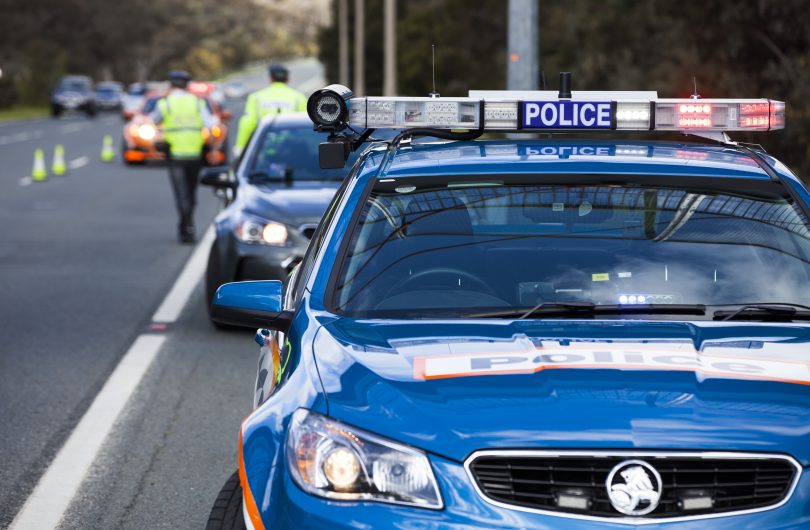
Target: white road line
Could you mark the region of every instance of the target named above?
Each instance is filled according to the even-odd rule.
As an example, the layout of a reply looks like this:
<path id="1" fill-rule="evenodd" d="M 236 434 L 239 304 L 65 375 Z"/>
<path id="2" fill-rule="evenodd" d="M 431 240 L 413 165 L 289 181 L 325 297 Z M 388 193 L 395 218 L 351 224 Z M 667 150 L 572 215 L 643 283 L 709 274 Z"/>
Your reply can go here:
<path id="1" fill-rule="evenodd" d="M 155 357 L 164 341 L 166 336 L 154 335 L 141 335 L 136 340 L 105 384 L 84 416 L 59 452 L 11 525 L 9 530 L 36 530 L 56 528 L 121 411 Z"/>
<path id="2" fill-rule="evenodd" d="M 166 338 L 162 335 L 147 333 L 139 336 L 118 364 L 91 405 L 41 478 L 8 530 L 39 530 L 56 528 L 80 487 L 120 414 L 157 355 Z M 207 252 L 214 235 L 213 226 L 209 228 L 195 249 L 155 316 L 161 315 L 161 311 L 174 322 L 193 291 L 205 270 Z"/>
<path id="3" fill-rule="evenodd" d="M 195 249 L 185 268 L 164 300 L 152 317 L 152 322 L 171 323 L 176 321 L 205 270 L 207 254 L 214 239 L 215 235 L 213 224 L 207 230 Z"/>
<path id="4" fill-rule="evenodd" d="M 76 123 L 71 123 L 64 125 L 60 127 L 60 133 L 65 134 L 71 133 L 78 132 L 87 128 L 89 124 L 85 122 L 78 122 Z"/>
<path id="5" fill-rule="evenodd" d="M 19 185 L 22 186 L 27 186 L 31 185 L 33 181 L 31 177 L 32 176 L 24 176 L 26 177 L 22 177 L 19 181 Z"/>
<path id="6" fill-rule="evenodd" d="M 15 143 L 23 142 L 35 139 L 41 138 L 44 134 L 42 130 L 36 130 L 29 132 L 21 132 L 13 134 L 8 135 L 0 136 L 0 146 Z"/>
<path id="7" fill-rule="evenodd" d="M 68 169 L 74 170 L 85 166 L 89 163 L 90 159 L 88 156 L 83 156 L 78 158 L 77 158 L 68 162 Z"/>

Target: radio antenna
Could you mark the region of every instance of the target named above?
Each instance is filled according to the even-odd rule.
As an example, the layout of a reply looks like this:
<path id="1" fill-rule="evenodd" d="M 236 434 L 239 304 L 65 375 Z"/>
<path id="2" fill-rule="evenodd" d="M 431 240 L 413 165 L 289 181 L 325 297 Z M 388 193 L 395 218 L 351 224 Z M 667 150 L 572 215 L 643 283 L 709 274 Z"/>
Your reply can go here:
<path id="1" fill-rule="evenodd" d="M 441 95 L 436 91 L 435 72 L 435 43 L 430 46 L 432 46 L 432 79 L 433 91 L 428 95 L 432 98 L 437 98 Z"/>
<path id="2" fill-rule="evenodd" d="M 693 84 L 694 90 L 691 99 L 699 99 L 700 97 L 697 90 L 696 76 L 693 76 Z"/>

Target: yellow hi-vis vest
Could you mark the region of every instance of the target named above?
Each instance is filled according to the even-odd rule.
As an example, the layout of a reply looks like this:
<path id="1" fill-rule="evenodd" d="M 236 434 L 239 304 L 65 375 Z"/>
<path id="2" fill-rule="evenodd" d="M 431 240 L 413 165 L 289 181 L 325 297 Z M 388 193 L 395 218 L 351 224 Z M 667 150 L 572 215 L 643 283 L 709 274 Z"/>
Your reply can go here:
<path id="1" fill-rule="evenodd" d="M 202 132 L 204 125 L 202 114 L 202 107 L 205 103 L 195 95 L 187 93 L 173 93 L 158 101 L 158 106 L 163 118 L 164 139 L 169 144 L 171 157 L 175 159 L 196 159 L 201 157 L 204 143 Z"/>
<path id="2" fill-rule="evenodd" d="M 259 122 L 265 115 L 290 112 L 306 112 L 307 98 L 300 92 L 281 82 L 273 82 L 267 87 L 249 95 L 246 102 L 244 115 L 240 118 L 235 146 L 238 151 L 243 150 Z"/>

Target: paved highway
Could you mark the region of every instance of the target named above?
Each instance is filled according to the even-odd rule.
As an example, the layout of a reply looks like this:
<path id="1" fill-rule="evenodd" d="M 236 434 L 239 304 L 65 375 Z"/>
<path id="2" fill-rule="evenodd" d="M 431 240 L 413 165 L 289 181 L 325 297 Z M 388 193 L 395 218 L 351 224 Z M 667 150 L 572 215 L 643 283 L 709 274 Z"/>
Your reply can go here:
<path id="1" fill-rule="evenodd" d="M 52 497 L 67 496 L 59 528 L 202 528 L 218 490 L 236 466 L 236 438 L 239 421 L 249 412 L 257 351 L 250 332 L 216 332 L 206 320 L 201 277 L 208 242 L 183 247 L 176 240 L 176 218 L 165 167 L 125 167 L 118 156 L 114 164 L 99 161 L 104 134 L 120 139 L 122 123 L 118 115 L 101 115 L 93 121 L 82 116 L 0 124 L 0 390 L 0 528 L 9 527 L 23 506 L 39 520 L 60 519 L 63 511 Z M 70 172 L 38 183 L 30 180 L 34 148 L 44 148 L 49 165 L 55 144 L 64 145 Z M 308 92 L 323 85 L 322 68 L 313 60 L 291 62 L 292 84 Z M 196 222 L 201 236 L 219 206 L 209 189 L 200 188 Z M 264 84 L 264 69 L 258 68 L 242 74 L 250 90 Z M 238 117 L 243 102 L 230 102 L 229 106 Z M 85 441 L 99 434 L 99 449 Z M 56 483 L 60 494 L 47 494 L 51 483 Z M 100 418 L 107 418 L 112 426 L 108 433 Z M 91 463 L 85 476 L 79 462 Z M 82 478 L 69 487 L 72 473 Z M 109 404 L 121 399 L 120 412 Z M 47 493 L 31 500 L 34 491 Z"/>

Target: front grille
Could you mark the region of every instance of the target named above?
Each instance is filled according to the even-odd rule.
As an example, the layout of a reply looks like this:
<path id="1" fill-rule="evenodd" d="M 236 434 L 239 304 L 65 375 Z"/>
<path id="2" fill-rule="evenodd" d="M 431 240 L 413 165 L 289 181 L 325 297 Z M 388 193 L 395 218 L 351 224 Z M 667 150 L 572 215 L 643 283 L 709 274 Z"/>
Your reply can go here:
<path id="1" fill-rule="evenodd" d="M 497 454 L 485 452 L 473 456 L 468 462 L 468 469 L 483 495 L 498 502 L 522 508 L 603 518 L 627 517 L 611 506 L 606 485 L 608 475 L 615 466 L 630 459 L 639 459 L 651 465 L 660 474 L 662 485 L 660 502 L 654 512 L 638 517 L 655 519 L 728 514 L 732 512 L 763 509 L 779 504 L 791 493 L 798 474 L 797 463 L 785 457 L 727 453 L 702 456 L 698 454 L 666 454 L 576 453 L 534 454 L 504 451 Z M 560 497 L 577 499 L 577 508 L 570 507 L 571 502 L 562 502 Z"/>

